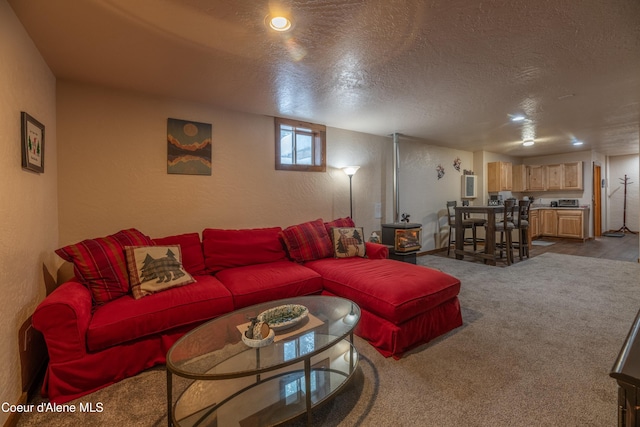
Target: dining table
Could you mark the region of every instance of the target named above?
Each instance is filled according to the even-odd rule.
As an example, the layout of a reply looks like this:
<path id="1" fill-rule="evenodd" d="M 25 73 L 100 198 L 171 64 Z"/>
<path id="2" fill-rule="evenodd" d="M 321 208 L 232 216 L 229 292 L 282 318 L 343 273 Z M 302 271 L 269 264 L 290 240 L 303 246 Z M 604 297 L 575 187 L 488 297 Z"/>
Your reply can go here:
<path id="1" fill-rule="evenodd" d="M 462 260 L 466 255 L 485 260 L 485 264 L 496 265 L 496 240 L 495 236 L 496 226 L 496 215 L 504 212 L 504 205 L 497 205 L 495 206 L 458 206 L 454 207 L 455 215 L 454 225 L 455 229 L 455 259 Z M 480 251 L 475 251 L 465 250 L 464 245 L 465 242 L 464 237 L 465 229 L 463 225 L 463 218 L 472 214 L 483 214 L 486 218 L 486 231 L 484 241 L 484 250 Z"/>

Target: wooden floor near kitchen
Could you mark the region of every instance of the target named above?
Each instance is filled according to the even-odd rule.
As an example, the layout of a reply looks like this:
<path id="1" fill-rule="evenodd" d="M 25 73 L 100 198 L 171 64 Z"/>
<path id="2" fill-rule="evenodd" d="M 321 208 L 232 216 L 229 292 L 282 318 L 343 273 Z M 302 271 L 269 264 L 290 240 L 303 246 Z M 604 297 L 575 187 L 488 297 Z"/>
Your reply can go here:
<path id="1" fill-rule="evenodd" d="M 603 236 L 583 242 L 577 240 L 553 238 L 542 238 L 537 240 L 540 242 L 551 242 L 554 244 L 547 246 L 532 245 L 530 254 L 532 258 L 547 252 L 615 260 L 634 262 L 638 262 L 639 256 L 639 238 L 637 234 L 626 233 L 623 237 L 607 237 Z M 447 256 L 447 252 L 444 251 L 433 254 L 439 256 Z M 513 251 L 517 262 L 519 262 L 517 251 Z M 497 266 L 506 266 L 500 261 Z M 470 257 L 466 257 L 465 260 L 471 261 Z M 453 250 L 450 256 L 453 259 Z"/>
<path id="2" fill-rule="evenodd" d="M 558 253 L 572 255 L 616 260 L 634 262 L 638 262 L 639 254 L 639 239 L 637 234 L 626 233 L 623 237 L 609 237 L 603 236 L 590 240 L 584 242 L 565 239 L 544 238 L 539 240 L 543 241 L 556 242 L 550 246 L 539 246 L 533 245 L 531 251 L 531 256 L 536 256 L 546 252 Z"/>

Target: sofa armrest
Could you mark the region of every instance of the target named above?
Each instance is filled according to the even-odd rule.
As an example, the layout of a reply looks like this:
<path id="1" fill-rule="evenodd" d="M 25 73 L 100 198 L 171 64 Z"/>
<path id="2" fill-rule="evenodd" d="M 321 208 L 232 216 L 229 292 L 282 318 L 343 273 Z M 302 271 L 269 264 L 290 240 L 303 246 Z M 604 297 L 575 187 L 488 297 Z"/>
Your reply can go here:
<path id="1" fill-rule="evenodd" d="M 51 362 L 56 363 L 72 360 L 82 357 L 87 353 L 86 338 L 88 328 L 92 314 L 92 299 L 90 289 L 79 283 L 72 280 L 61 285 L 41 302 L 36 309 L 32 317 L 32 325 L 43 334 L 46 342 Z"/>
<path id="2" fill-rule="evenodd" d="M 365 247 L 366 253 L 368 258 L 373 259 L 384 259 L 388 258 L 389 254 L 389 250 L 386 245 L 368 242 L 365 242 Z"/>

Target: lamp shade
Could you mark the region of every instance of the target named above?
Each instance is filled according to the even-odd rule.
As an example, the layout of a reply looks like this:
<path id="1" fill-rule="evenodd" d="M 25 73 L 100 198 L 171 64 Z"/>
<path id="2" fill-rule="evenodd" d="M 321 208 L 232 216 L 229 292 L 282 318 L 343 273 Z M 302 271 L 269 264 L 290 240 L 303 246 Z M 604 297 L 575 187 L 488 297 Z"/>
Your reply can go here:
<path id="1" fill-rule="evenodd" d="M 349 176 L 353 176 L 357 171 L 360 167 L 361 166 L 347 166 L 342 168 L 342 170 Z"/>

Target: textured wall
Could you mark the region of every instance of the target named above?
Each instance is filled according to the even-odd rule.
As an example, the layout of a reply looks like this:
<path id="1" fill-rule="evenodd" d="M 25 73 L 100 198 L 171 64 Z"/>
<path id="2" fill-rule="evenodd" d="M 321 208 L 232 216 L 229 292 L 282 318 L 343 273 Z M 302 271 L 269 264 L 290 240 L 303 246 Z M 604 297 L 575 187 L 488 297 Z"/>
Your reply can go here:
<path id="1" fill-rule="evenodd" d="M 317 218 L 329 219 L 349 215 L 349 180 L 340 168 L 349 165 L 361 165 L 353 180 L 353 210 L 356 223 L 364 227 L 366 236 L 380 229 L 380 223 L 393 222 L 392 178 L 391 171 L 393 147 L 392 139 L 332 128 L 327 129 L 327 173 L 278 171 L 274 170 L 274 141 L 273 118 L 218 109 L 209 106 L 66 82 L 58 82 L 58 123 L 60 146 L 60 244 L 66 244 L 82 239 L 111 233 L 126 227 L 136 227 L 154 237 L 183 232 L 201 232 L 205 227 L 235 228 L 285 226 Z M 473 153 L 432 146 L 424 142 L 400 138 L 400 185 L 401 213 L 410 213 L 412 221 L 423 223 L 423 250 L 437 248 L 438 215 L 447 200 L 460 200 L 462 172 L 454 169 L 453 160 L 461 158 L 461 168 L 473 169 Z M 168 117 L 213 123 L 213 147 L 212 176 L 167 175 L 166 170 L 166 121 Z M 436 168 L 441 163 L 446 174 L 438 180 Z M 381 218 L 375 218 L 375 203 L 381 203 Z"/>
<path id="2" fill-rule="evenodd" d="M 205 227 L 234 228 L 285 226 L 318 218 L 329 219 L 349 215 L 349 179 L 340 168 L 352 164 L 362 166 L 353 179 L 355 221 L 364 227 L 367 236 L 380 221 L 374 218 L 374 203 L 382 202 L 383 148 L 390 139 L 331 128 L 327 130 L 327 173 L 276 171 L 274 167 L 274 131 L 273 118 L 218 109 L 208 106 L 64 82 L 58 82 L 58 110 L 60 150 L 60 244 L 111 233 L 126 227 L 135 227 L 154 237 L 183 232 L 201 232 Z M 166 171 L 166 120 L 170 117 L 213 124 L 212 176 L 168 175 Z"/>
<path id="3" fill-rule="evenodd" d="M 0 334 L 0 402 L 17 403 L 21 392 L 20 365 L 18 342 L 18 331 L 21 324 L 25 322 L 45 293 L 42 271 L 43 262 L 50 269 L 55 269 L 57 262 L 53 253 L 58 237 L 57 196 L 56 116 L 55 107 L 55 79 L 8 4 L 0 0 L 0 50 L 2 57 L 0 69 L 0 146 L 2 153 L 0 157 L 0 193 L 2 200 L 0 207 L 0 235 L 3 243 L 0 247 L 0 316 L 2 323 Z M 21 136 L 20 111 L 25 111 L 45 125 L 45 174 L 37 174 L 21 170 Z M 6 421 L 8 414 L 0 411 L 0 426 Z"/>
<path id="4" fill-rule="evenodd" d="M 423 230 L 423 252 L 441 247 L 443 239 L 447 237 L 439 230 L 446 223 L 446 201 L 457 200 L 460 204 L 462 187 L 461 178 L 464 169 L 473 170 L 473 153 L 429 145 L 424 142 L 401 138 L 399 142 L 399 156 L 400 160 L 399 181 L 400 214 L 409 213 L 411 222 L 421 223 Z M 453 163 L 458 157 L 461 162 L 459 172 L 454 168 Z M 437 167 L 441 165 L 444 170 L 444 174 L 439 180 Z"/>

